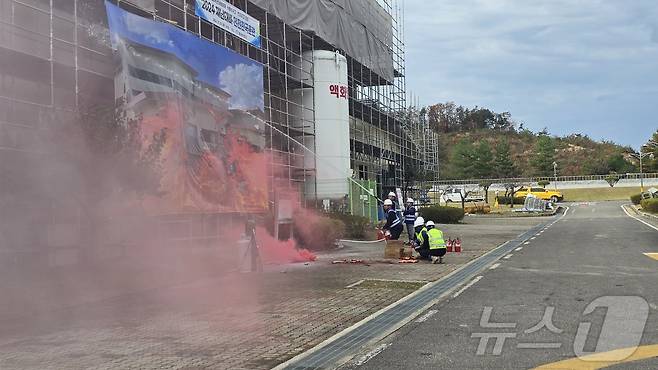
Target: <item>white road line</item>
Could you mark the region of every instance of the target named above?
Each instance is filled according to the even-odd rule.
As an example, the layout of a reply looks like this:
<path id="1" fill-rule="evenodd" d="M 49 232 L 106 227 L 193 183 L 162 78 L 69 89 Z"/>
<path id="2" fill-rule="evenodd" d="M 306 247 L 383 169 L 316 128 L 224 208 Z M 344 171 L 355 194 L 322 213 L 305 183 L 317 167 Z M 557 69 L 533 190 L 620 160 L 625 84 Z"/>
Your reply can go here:
<path id="1" fill-rule="evenodd" d="M 494 264 L 488 269 L 493 270 L 495 269 L 501 265 L 500 263 L 496 263 Z"/>
<path id="2" fill-rule="evenodd" d="M 453 299 L 457 297 L 484 277 L 482 276 L 477 276 L 453 295 Z"/>
<path id="3" fill-rule="evenodd" d="M 362 280 L 360 280 L 345 287 L 348 288 L 352 288 L 357 286 L 364 282 L 363 278 Z"/>
<path id="4" fill-rule="evenodd" d="M 519 247 L 515 249 L 515 251 L 519 251 L 523 249 L 523 247 Z"/>
<path id="5" fill-rule="evenodd" d="M 357 366 L 361 366 L 363 365 L 376 356 L 381 353 L 392 344 L 390 343 L 386 343 L 388 344 L 383 344 L 378 346 L 372 350 L 362 356 L 357 360 L 355 361 L 355 365 Z"/>
<path id="6" fill-rule="evenodd" d="M 528 245 L 531 243 L 528 241 L 523 243 L 524 245 Z"/>
<path id="7" fill-rule="evenodd" d="M 502 258 L 504 259 L 509 259 L 514 255 L 510 253 L 510 254 L 507 255 Z"/>
<path id="8" fill-rule="evenodd" d="M 423 315 L 414 322 L 418 323 L 422 323 L 428 320 L 430 317 L 438 312 L 438 310 L 429 310 L 428 312 Z"/>
<path id="9" fill-rule="evenodd" d="M 536 237 L 534 236 L 529 239 L 532 240 L 536 239 Z"/>
<path id="10" fill-rule="evenodd" d="M 623 205 L 621 206 L 622 210 L 626 213 L 626 215 L 644 224 L 657 231 L 658 231 L 658 227 L 655 226 L 641 219 L 630 214 Z"/>

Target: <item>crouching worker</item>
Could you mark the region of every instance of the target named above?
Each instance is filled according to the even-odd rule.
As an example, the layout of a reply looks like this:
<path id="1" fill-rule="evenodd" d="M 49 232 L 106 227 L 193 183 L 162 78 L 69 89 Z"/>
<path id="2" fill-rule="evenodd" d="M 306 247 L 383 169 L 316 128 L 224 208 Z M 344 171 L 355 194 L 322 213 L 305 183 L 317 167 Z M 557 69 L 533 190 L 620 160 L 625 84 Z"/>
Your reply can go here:
<path id="1" fill-rule="evenodd" d="M 390 199 L 386 199 L 383 206 L 385 214 L 387 215 L 386 224 L 381 229 L 385 231 L 385 235 L 388 235 L 388 239 L 393 240 L 398 240 L 403 230 L 402 222 L 397 213 L 395 209 L 394 204 Z"/>
<path id="2" fill-rule="evenodd" d="M 414 246 L 415 251 L 419 254 L 419 259 L 423 259 L 430 260 L 429 239 L 426 228 L 424 224 L 425 220 L 421 217 L 418 217 L 415 221 L 413 226 L 414 226 L 415 235 Z"/>
<path id="3" fill-rule="evenodd" d="M 446 244 L 443 236 L 443 232 L 435 227 L 434 221 L 428 221 L 426 224 L 428 238 L 429 240 L 429 253 L 433 264 L 439 263 L 443 263 L 443 256 L 447 253 Z"/>

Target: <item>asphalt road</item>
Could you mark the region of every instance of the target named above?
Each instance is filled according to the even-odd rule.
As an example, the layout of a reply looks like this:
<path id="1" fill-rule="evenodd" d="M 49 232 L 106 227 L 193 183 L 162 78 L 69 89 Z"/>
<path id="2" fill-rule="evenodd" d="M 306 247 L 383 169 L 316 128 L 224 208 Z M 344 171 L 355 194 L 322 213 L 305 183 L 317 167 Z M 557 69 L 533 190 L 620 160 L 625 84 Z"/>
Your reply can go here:
<path id="1" fill-rule="evenodd" d="M 642 253 L 658 252 L 658 231 L 627 216 L 616 201 L 595 203 L 573 204 L 563 217 L 506 258 L 502 259 L 445 300 L 432 307 L 396 332 L 354 358 L 345 368 L 372 369 L 529 369 L 593 352 L 605 352 L 612 349 L 632 347 L 639 341 L 640 346 L 658 344 L 658 262 Z M 658 347 L 643 347 L 646 359 L 614 364 L 613 369 L 658 369 Z M 593 369 L 605 367 L 611 364 L 577 360 L 553 367 L 565 369 Z M 612 360 L 623 360 L 629 354 L 613 353 Z M 589 304 L 592 312 L 584 313 Z"/>

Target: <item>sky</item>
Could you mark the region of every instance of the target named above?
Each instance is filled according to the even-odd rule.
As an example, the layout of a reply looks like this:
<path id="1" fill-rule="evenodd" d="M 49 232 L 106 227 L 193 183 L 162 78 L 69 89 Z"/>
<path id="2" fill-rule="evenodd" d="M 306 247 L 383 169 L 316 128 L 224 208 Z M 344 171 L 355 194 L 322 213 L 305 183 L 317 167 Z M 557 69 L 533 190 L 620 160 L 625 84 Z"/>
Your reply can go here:
<path id="1" fill-rule="evenodd" d="M 263 86 L 263 70 L 262 65 L 246 57 L 236 53 L 222 46 L 209 42 L 169 24 L 154 21 L 125 11 L 106 1 L 106 6 L 113 46 L 118 38 L 123 38 L 176 55 L 198 73 L 197 79 L 219 88 L 232 95 L 229 102 L 232 109 L 257 109 L 264 110 Z"/>
<path id="2" fill-rule="evenodd" d="M 605 139 L 638 149 L 658 128 L 658 3 L 654 0 L 433 0 L 403 0 L 405 16 L 406 69 L 407 87 L 420 101 L 422 105 L 450 101 L 469 107 L 477 105 L 499 112 L 509 111 L 515 119 L 535 132 L 545 128 L 553 135 L 576 133 L 586 134 L 596 140 Z"/>

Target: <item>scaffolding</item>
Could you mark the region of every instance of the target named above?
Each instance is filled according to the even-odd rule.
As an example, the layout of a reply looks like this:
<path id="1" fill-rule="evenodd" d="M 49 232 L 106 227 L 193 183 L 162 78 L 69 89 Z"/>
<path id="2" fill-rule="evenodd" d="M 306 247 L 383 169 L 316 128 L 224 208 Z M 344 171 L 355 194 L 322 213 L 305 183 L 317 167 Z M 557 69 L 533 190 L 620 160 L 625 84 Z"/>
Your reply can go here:
<path id="1" fill-rule="evenodd" d="M 313 167 L 306 158 L 313 149 L 305 146 L 315 134 L 314 106 L 304 105 L 303 93 L 314 86 L 307 52 L 317 50 L 337 51 L 347 56 L 348 70 L 351 163 L 354 179 L 376 182 L 379 195 L 397 188 L 408 188 L 405 171 L 422 168 L 425 172 L 438 173 L 437 140 L 420 111 L 411 115 L 406 93 L 403 8 L 400 0 L 370 0 L 358 3 L 370 18 L 390 22 L 391 32 L 378 30 L 375 35 L 389 51 L 391 60 L 365 60 L 363 56 L 354 57 L 319 37 L 315 31 L 294 27 L 249 0 L 228 0 L 235 6 L 261 22 L 261 47 L 256 47 L 234 35 L 196 16 L 193 0 L 112 0 L 111 2 L 132 13 L 174 25 L 209 41 L 224 46 L 263 64 L 264 68 L 264 93 L 267 147 L 275 154 L 271 164 L 271 189 L 286 187 L 304 190 L 304 183 L 313 178 Z M 112 52 L 106 33 L 107 22 L 103 2 L 99 0 L 56 1 L 50 0 L 5 0 L 0 6 L 2 32 L 11 36 L 2 46 L 6 65 L 15 65 L 15 70 L 2 71 L 5 85 L 10 79 L 14 85 L 4 89 L 0 101 L 8 112 L 21 111 L 34 118 L 27 124 L 8 116 L 0 121 L 3 131 L 12 131 L 0 145 L 3 149 L 18 151 L 39 145 L 19 141 L 32 135 L 15 132 L 29 128 L 47 126 L 58 115 L 62 117 L 73 114 L 81 96 L 105 101 L 113 98 L 113 75 Z M 379 63 L 393 63 L 393 79 L 374 72 L 372 66 Z M 10 43 L 18 38 L 26 42 Z M 313 194 L 306 194 L 306 199 L 313 199 Z"/>

